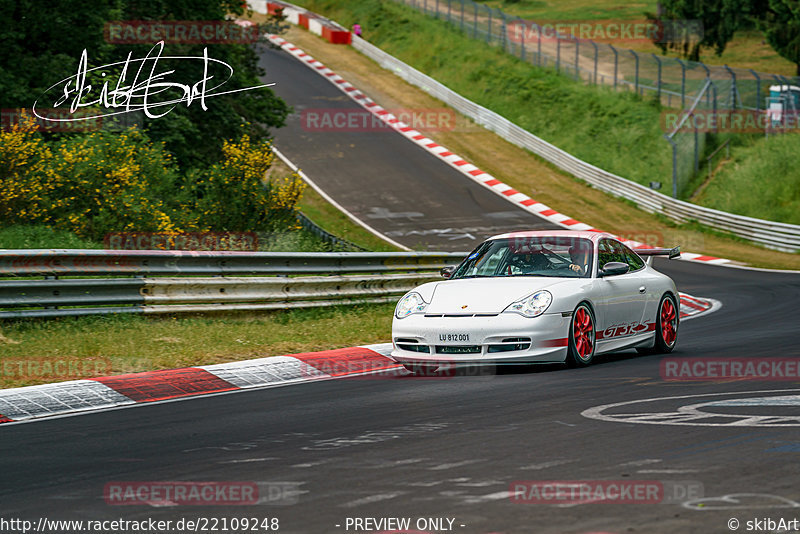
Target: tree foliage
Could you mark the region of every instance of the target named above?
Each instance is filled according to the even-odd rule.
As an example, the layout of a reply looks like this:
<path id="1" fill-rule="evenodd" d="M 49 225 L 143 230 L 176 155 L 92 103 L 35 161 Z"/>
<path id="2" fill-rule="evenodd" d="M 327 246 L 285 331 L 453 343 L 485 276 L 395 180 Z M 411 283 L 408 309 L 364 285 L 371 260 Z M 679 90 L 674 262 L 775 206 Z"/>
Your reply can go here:
<path id="1" fill-rule="evenodd" d="M 0 92 L 3 96 L 3 108 L 30 108 L 48 87 L 75 74 L 82 51 L 86 49 L 90 68 L 124 60 L 130 52 L 134 58 L 143 58 L 154 44 L 113 44 L 106 41 L 104 28 L 107 21 L 223 21 L 230 15 L 242 15 L 243 9 L 241 0 L 61 0 L 44 4 L 37 0 L 0 0 L 0 18 L 4 23 L 0 28 Z M 269 129 L 282 126 L 289 111 L 287 105 L 268 88 L 260 88 L 206 99 L 208 110 L 203 110 L 198 103 L 176 105 L 170 113 L 158 119 L 145 119 L 141 126 L 153 140 L 162 142 L 183 169 L 206 167 L 222 158 L 223 140 L 241 137 L 243 127 L 254 142 L 269 137 Z M 265 74 L 258 66 L 258 55 L 249 44 L 167 44 L 164 49 L 164 56 L 202 56 L 205 47 L 210 57 L 229 63 L 235 72 L 222 91 L 233 91 L 262 84 L 259 78 Z M 202 61 L 162 62 L 158 70 L 175 69 L 168 79 L 192 85 L 203 77 Z"/>

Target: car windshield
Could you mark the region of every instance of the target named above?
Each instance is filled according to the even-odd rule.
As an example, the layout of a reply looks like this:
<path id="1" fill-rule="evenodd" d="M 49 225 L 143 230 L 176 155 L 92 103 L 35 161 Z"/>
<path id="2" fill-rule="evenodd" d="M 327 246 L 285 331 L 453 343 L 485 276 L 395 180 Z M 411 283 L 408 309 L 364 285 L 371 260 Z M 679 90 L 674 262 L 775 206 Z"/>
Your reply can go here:
<path id="1" fill-rule="evenodd" d="M 474 250 L 452 275 L 450 279 L 485 277 L 526 276 L 587 278 L 591 276 L 593 261 L 592 241 L 582 238 L 546 236 L 544 237 L 514 237 L 487 241 Z"/>

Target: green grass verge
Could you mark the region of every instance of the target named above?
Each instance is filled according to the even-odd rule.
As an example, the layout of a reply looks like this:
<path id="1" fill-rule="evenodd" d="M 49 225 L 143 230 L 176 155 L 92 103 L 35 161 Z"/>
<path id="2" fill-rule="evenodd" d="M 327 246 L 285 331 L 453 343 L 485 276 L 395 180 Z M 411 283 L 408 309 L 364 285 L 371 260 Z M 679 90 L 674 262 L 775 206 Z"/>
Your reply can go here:
<path id="1" fill-rule="evenodd" d="M 800 136 L 787 134 L 766 139 L 761 138 L 756 142 L 748 146 L 734 146 L 731 150 L 731 159 L 722 163 L 712 179 L 696 200 L 700 204 L 713 208 L 758 218 L 764 218 L 796 224 L 800 224 Z"/>
<path id="2" fill-rule="evenodd" d="M 271 312 L 255 314 L 225 314 L 206 316 L 149 317 L 129 315 L 119 315 L 39 320 L 15 320 L 0 323 L 0 388 L 16 387 L 83 377 L 19 375 L 19 365 L 28 370 L 30 362 L 44 369 L 43 361 L 79 362 L 79 370 L 84 364 L 93 374 L 97 368 L 100 375 L 115 374 L 201 365 L 390 341 L 393 304 L 374 304 Z"/>
<path id="3" fill-rule="evenodd" d="M 103 244 L 82 238 L 69 231 L 53 229 L 49 227 L 38 225 L 12 225 L 0 229 L 0 249 L 46 249 L 50 248 L 73 249 L 103 249 Z"/>

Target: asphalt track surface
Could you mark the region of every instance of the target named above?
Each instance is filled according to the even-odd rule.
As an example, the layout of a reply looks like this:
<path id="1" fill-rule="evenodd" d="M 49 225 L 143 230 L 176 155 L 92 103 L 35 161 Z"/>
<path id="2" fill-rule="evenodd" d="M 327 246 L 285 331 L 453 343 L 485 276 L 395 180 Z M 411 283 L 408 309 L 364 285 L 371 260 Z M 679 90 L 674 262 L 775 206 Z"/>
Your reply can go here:
<path id="1" fill-rule="evenodd" d="M 658 424 L 598 420 L 581 415 L 583 411 L 608 403 L 706 394 L 702 401 L 752 397 L 798 394 L 796 381 L 670 382 L 662 379 L 659 366 L 664 357 L 625 353 L 602 358 L 592 367 L 569 371 L 556 366 L 511 370 L 489 375 L 422 378 L 392 376 L 329 381 L 227 394 L 9 426 L 0 429 L 0 505 L 2 518 L 82 520 L 278 517 L 281 532 L 302 533 L 355 532 L 345 529 L 347 517 L 455 518 L 453 532 L 476 533 L 689 533 L 729 533 L 728 520 L 738 518 L 741 532 L 752 518 L 790 519 L 800 515 L 797 456 L 800 446 L 797 421 L 790 427 L 741 418 L 725 426 Z M 673 358 L 799 358 L 797 304 L 800 300 L 800 275 L 759 272 L 657 259 L 655 267 L 673 277 L 682 291 L 723 302 L 721 311 L 683 323 Z M 249 481 L 296 484 L 300 491 L 295 504 L 240 506 L 111 506 L 103 498 L 104 485 L 116 481 Z M 599 480 L 680 482 L 679 487 L 702 487 L 703 503 L 678 495 L 671 504 L 513 503 L 506 493 L 513 482 Z M 710 411 L 751 415 L 798 416 L 798 404 L 716 408 Z M 616 413 L 670 412 L 702 400 L 688 398 L 633 405 Z"/>
<path id="2" fill-rule="evenodd" d="M 798 427 L 704 426 L 649 425 L 588 419 L 580 413 L 596 405 L 657 397 L 797 388 L 796 382 L 664 382 L 658 373 L 661 357 L 621 354 L 603 358 L 593 367 L 573 371 L 549 366 L 490 375 L 437 378 L 400 377 L 348 379 L 236 393 L 3 427 L 0 444 L 3 466 L 0 490 L 3 517 L 66 519 L 178 519 L 182 517 L 279 517 L 282 532 L 313 533 L 344 532 L 346 517 L 455 517 L 458 533 L 612 532 L 726 532 L 728 518 L 791 517 L 798 509 L 769 509 L 765 506 L 800 501 L 797 475 Z M 723 301 L 721 311 L 682 324 L 675 356 L 699 358 L 747 356 L 761 358 L 780 356 L 798 358 L 796 304 L 800 296 L 800 275 L 757 273 L 713 266 L 661 261 L 657 267 L 674 277 L 681 289 Z M 756 508 L 714 511 L 714 501 L 699 509 L 675 504 L 588 504 L 565 506 L 513 502 L 503 494 L 515 480 L 593 480 L 597 479 L 700 482 L 706 498 L 745 493 L 765 494 L 743 503 Z M 146 506 L 109 506 L 103 499 L 103 487 L 111 481 L 248 481 L 297 483 L 302 492 L 292 505 L 150 507 Z M 795 408 L 766 408 L 776 413 L 798 413 Z"/>
<path id="3" fill-rule="evenodd" d="M 277 84 L 271 89 L 295 109 L 285 126 L 274 133 L 276 146 L 330 196 L 349 211 L 374 228 L 412 249 L 458 251 L 471 250 L 487 237 L 516 229 L 546 229 L 559 227 L 518 207 L 471 180 L 449 165 L 388 128 L 376 128 L 372 131 L 333 131 L 310 119 L 310 113 L 343 119 L 348 116 L 358 123 L 371 115 L 332 84 L 284 51 L 261 47 L 260 66 L 266 70 L 264 81 Z M 372 129 L 372 122 L 368 122 L 366 130 Z"/>

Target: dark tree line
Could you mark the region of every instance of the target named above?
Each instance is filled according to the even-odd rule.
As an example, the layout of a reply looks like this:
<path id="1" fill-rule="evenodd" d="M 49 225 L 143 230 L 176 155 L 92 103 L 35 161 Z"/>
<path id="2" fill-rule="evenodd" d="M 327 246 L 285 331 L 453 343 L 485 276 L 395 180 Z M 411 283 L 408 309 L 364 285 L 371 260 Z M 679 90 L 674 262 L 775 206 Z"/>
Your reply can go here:
<path id="1" fill-rule="evenodd" d="M 185 21 L 189 20 L 222 21 L 230 14 L 243 14 L 242 0 L 60 0 L 56 2 L 42 2 L 38 0 L 0 0 L 0 102 L 2 108 L 30 108 L 35 100 L 51 85 L 76 73 L 78 61 L 83 50 L 87 50 L 90 68 L 124 60 L 130 51 L 134 58 L 143 58 L 154 44 L 111 44 L 104 37 L 104 28 L 107 21 Z M 289 111 L 287 105 L 268 88 L 209 98 L 206 112 L 196 102 L 189 107 L 179 104 L 163 118 L 145 120 L 143 127 L 149 137 L 163 143 L 183 169 L 207 166 L 219 160 L 223 139 L 235 139 L 246 133 L 255 141 L 268 137 L 269 129 L 282 126 Z M 164 48 L 164 56 L 202 56 L 204 47 L 208 46 L 209 56 L 230 64 L 235 73 L 223 90 L 228 91 L 260 85 L 259 77 L 264 75 L 253 47 L 246 44 L 168 44 Z M 173 64 L 159 63 L 159 69 L 176 68 L 170 79 L 191 85 L 203 77 L 202 61 L 181 61 Z M 99 79 L 89 80 L 102 85 Z"/>
<path id="2" fill-rule="evenodd" d="M 737 30 L 754 28 L 761 30 L 770 46 L 782 57 L 797 65 L 797 74 L 800 75 L 800 0 L 659 0 L 659 13 L 646 15 L 652 20 L 700 20 L 702 27 L 702 33 L 687 31 L 671 42 L 657 42 L 664 52 L 668 49 L 677 50 L 690 60 L 698 61 L 702 48 L 712 48 L 718 56 L 723 52 Z"/>

